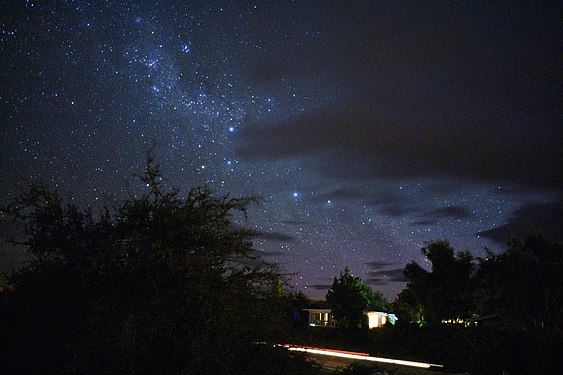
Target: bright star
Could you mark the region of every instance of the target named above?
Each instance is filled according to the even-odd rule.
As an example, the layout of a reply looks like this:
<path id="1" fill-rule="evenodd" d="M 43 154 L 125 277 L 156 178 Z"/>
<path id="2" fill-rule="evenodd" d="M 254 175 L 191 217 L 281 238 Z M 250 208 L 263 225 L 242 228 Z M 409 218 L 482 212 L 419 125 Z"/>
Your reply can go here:
<path id="1" fill-rule="evenodd" d="M 181 45 L 181 51 L 186 54 L 189 54 L 191 51 L 191 43 L 188 42 Z"/>

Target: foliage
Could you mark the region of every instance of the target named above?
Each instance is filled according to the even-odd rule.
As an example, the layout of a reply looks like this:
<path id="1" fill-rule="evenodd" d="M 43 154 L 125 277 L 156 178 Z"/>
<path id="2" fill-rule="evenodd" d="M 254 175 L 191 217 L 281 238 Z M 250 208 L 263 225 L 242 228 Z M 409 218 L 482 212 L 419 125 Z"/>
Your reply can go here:
<path id="1" fill-rule="evenodd" d="M 384 347 L 393 354 L 446 364 L 450 371 L 467 371 L 477 374 L 499 373 L 505 371 L 516 374 L 541 373 L 559 373 L 562 366 L 560 357 L 561 343 L 561 325 L 563 321 L 563 246 L 536 234 L 523 241 L 513 240 L 505 251 L 498 254 L 487 251 L 487 257 L 474 264 L 469 253 L 456 254 L 446 241 L 430 243 L 423 251 L 432 264 L 432 271 L 428 272 L 415 263 L 408 264 L 403 271 L 410 281 L 394 303 L 395 312 L 399 314 L 400 325 L 379 330 L 375 346 Z M 426 322 L 436 322 L 449 317 L 469 317 L 465 311 L 473 311 L 478 316 L 494 318 L 479 322 L 477 327 L 451 326 L 440 324 L 430 325 L 420 328 Z M 417 323 L 410 326 L 404 322 Z"/>
<path id="2" fill-rule="evenodd" d="M 479 267 L 477 278 L 476 298 L 479 309 L 483 314 L 502 314 L 504 320 L 529 326 L 534 325 L 553 329 L 561 326 L 563 322 L 563 245 L 552 242 L 540 235 L 532 235 L 524 241 L 515 240 L 511 241 L 506 252 L 499 254 L 488 252 L 486 259 L 479 259 Z"/>
<path id="3" fill-rule="evenodd" d="M 369 307 L 377 310 L 378 311 L 384 311 L 386 312 L 390 310 L 390 304 L 386 297 L 384 296 L 382 292 L 378 291 L 374 291 L 365 284 L 364 285 L 370 295 L 369 298 L 370 300 Z"/>
<path id="4" fill-rule="evenodd" d="M 439 322 L 444 319 L 470 316 L 473 310 L 471 290 L 471 280 L 474 270 L 473 258 L 469 252 L 460 252 L 454 255 L 454 250 L 447 241 L 437 241 L 427 244 L 421 251 L 429 260 L 432 264 L 432 271 L 428 272 L 415 262 L 411 262 L 405 266 L 404 273 L 408 281 L 407 288 L 408 292 L 404 292 L 399 295 L 396 306 L 402 306 L 408 318 L 421 324 L 423 320 L 429 322 Z M 405 306 L 411 307 L 405 310 Z"/>
<path id="5" fill-rule="evenodd" d="M 415 295 L 412 288 L 406 288 L 401 291 L 392 305 L 394 313 L 399 317 L 400 324 L 409 323 L 413 323 L 423 327 L 426 323 L 424 315 L 424 308 Z"/>
<path id="6" fill-rule="evenodd" d="M 296 312 L 300 312 L 304 309 L 310 307 L 314 302 L 313 300 L 301 291 L 295 291 L 291 292 L 286 295 L 286 300 L 289 311 L 287 312 L 291 313 Z"/>
<path id="7" fill-rule="evenodd" d="M 513 374 L 559 374 L 563 364 L 560 354 L 562 335 L 556 335 L 537 330 L 524 332 L 520 329 L 498 326 L 479 326 L 468 327 L 439 324 L 423 326 L 403 325 L 388 326 L 370 332 L 372 340 L 367 348 L 377 348 L 371 355 L 440 364 L 445 367 L 441 370 L 447 373 L 469 373 L 477 375 L 500 374 L 504 371 Z"/>
<path id="8" fill-rule="evenodd" d="M 217 197 L 206 188 L 194 188 L 181 198 L 179 190 L 164 190 L 158 167 L 150 157 L 146 172 L 140 177 L 151 189 L 146 195 L 105 206 L 96 216 L 91 209 L 81 209 L 73 204 L 64 204 L 60 196 L 37 185 L 3 210 L 24 223 L 27 239 L 23 241 L 34 258 L 27 266 L 8 276 L 8 287 L 0 296 L 0 365 L 5 373 L 171 373 L 208 374 L 265 373 L 273 357 L 280 359 L 280 364 L 295 365 L 295 358 L 261 348 L 256 356 L 256 342 L 278 340 L 289 323 L 284 319 L 279 292 L 281 279 L 278 269 L 253 257 L 252 232 L 232 225 L 235 215 L 246 216 L 248 204 L 256 201 L 252 198 Z M 299 362 L 290 372 L 300 373 L 299 366 L 311 369 L 307 363 Z"/>
<path id="9" fill-rule="evenodd" d="M 400 316 L 400 321 L 421 324 L 428 323 L 437 323 L 444 319 L 461 317 L 466 319 L 472 312 L 482 316 L 497 316 L 505 324 L 519 326 L 524 328 L 534 326 L 551 329 L 558 329 L 563 321 L 563 245 L 552 242 L 540 235 L 531 235 L 524 241 L 514 240 L 510 242 L 507 250 L 498 254 L 487 251 L 487 257 L 474 264 L 472 255 L 467 252 L 461 252 L 456 254 L 447 241 L 437 241 L 429 244 L 421 251 L 432 262 L 432 272 L 427 271 L 414 262 L 408 263 L 403 271 L 408 280 L 407 286 L 399 295 L 394 304 L 394 309 Z"/>
<path id="10" fill-rule="evenodd" d="M 384 325 L 376 330 L 339 330 L 311 329 L 306 344 L 317 347 L 336 348 L 368 353 L 372 356 L 425 362 L 443 365 L 444 368 L 434 369 L 439 373 L 470 373 L 476 375 L 502 374 L 504 370 L 511 374 L 560 374 L 563 367 L 563 357 L 560 356 L 563 339 L 561 331 L 556 332 L 538 328 L 525 330 L 520 328 L 500 325 L 486 325 L 466 327 L 457 325 L 438 324 L 421 327 L 415 324 Z"/>
<path id="11" fill-rule="evenodd" d="M 347 327 L 353 327 L 359 325 L 363 318 L 363 314 L 367 309 L 370 304 L 373 293 L 370 288 L 366 285 L 360 277 L 354 277 L 347 266 L 340 274 L 339 278 L 335 277 L 331 289 L 327 292 L 326 299 L 332 310 L 333 315 L 340 325 Z"/>

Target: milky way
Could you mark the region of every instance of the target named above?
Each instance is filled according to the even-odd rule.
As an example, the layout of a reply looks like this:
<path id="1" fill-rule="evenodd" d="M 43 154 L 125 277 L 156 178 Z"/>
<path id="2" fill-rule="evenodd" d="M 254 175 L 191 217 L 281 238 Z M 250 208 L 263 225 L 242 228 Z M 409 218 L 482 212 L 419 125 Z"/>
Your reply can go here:
<path id="1" fill-rule="evenodd" d="M 252 208 L 249 226 L 258 232 L 254 247 L 268 261 L 279 263 L 291 276 L 291 285 L 321 299 L 334 278 L 346 266 L 391 298 L 405 286 L 400 269 L 411 260 L 426 264 L 419 250 L 427 240 L 447 238 L 459 250 L 468 249 L 480 257 L 485 246 L 499 251 L 510 235 L 520 234 L 529 220 L 559 241 L 561 237 L 561 127 L 559 42 L 561 38 L 557 5 L 414 5 L 393 6 L 361 2 L 172 2 L 8 1 L 0 5 L 0 42 L 1 64 L 0 192 L 5 203 L 32 181 L 42 180 L 79 205 L 96 204 L 141 193 L 144 187 L 134 174 L 143 171 L 147 150 L 154 148 L 168 186 L 184 188 L 205 185 L 222 194 L 259 196 L 263 203 Z M 21 259 L 21 250 L 2 245 L 3 270 Z M 16 229 L 3 217 L 2 235 L 13 235 Z"/>

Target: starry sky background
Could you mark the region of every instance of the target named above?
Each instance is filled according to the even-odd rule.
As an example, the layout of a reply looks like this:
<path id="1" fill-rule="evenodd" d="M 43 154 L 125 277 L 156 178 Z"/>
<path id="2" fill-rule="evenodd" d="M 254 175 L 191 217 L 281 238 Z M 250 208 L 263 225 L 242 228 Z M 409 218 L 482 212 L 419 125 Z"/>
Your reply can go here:
<path id="1" fill-rule="evenodd" d="M 98 204 L 140 193 L 146 187 L 133 175 L 144 170 L 147 149 L 154 147 L 168 185 L 187 189 L 205 184 L 220 193 L 261 196 L 263 204 L 252 208 L 249 225 L 259 233 L 254 244 L 259 254 L 293 274 L 291 284 L 315 298 L 323 298 L 333 279 L 346 266 L 391 299 L 405 286 L 400 269 L 411 260 L 427 265 L 419 251 L 426 241 L 446 238 L 459 250 L 469 250 L 481 257 L 485 246 L 500 251 L 511 235 L 522 235 L 531 222 L 555 240 L 563 240 L 561 89 L 561 6 L 556 3 L 503 2 L 275 1 L 4 1 L 0 3 L 0 200 L 5 203 L 32 181 L 42 180 L 79 205 Z M 2 244 L 0 258 L 3 271 L 24 259 L 23 250 Z M 19 230 L 5 217 L 1 217 L 1 235 L 12 235 Z"/>

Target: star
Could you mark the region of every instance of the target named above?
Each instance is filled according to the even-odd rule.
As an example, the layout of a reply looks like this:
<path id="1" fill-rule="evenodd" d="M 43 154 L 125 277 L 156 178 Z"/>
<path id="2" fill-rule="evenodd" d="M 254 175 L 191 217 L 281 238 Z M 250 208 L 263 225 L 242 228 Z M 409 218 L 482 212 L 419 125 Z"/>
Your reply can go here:
<path id="1" fill-rule="evenodd" d="M 405 286 L 401 281 L 379 284 L 370 276 L 374 265 L 398 269 L 412 260 L 423 262 L 419 249 L 430 239 L 448 238 L 456 249 L 471 249 L 478 257 L 486 246 L 498 252 L 503 248 L 501 236 L 511 231 L 519 221 L 537 221 L 539 227 L 561 222 L 552 216 L 560 210 L 561 135 L 559 97 L 561 77 L 558 71 L 560 22 L 550 8 L 499 7 L 497 14 L 475 4 L 466 6 L 432 4 L 424 8 L 424 17 L 408 17 L 421 11 L 416 5 L 345 2 L 338 7 L 310 3 L 272 2 L 258 6 L 210 7 L 202 2 L 172 1 L 168 7 L 156 7 L 149 3 L 95 5 L 84 2 L 78 9 L 46 1 L 17 6 L 0 26 L 0 50 L 5 58 L 0 70 L 2 119 L 0 130 L 0 196 L 10 200 L 22 188 L 22 181 L 41 180 L 60 190 L 63 196 L 82 205 L 138 195 L 147 188 L 133 176 L 143 171 L 147 149 L 154 148 L 167 185 L 183 190 L 206 185 L 220 194 L 261 197 L 262 203 L 249 212 L 250 226 L 270 236 L 255 244 L 266 260 L 283 264 L 296 287 L 323 299 L 327 284 L 346 266 L 392 298 Z"/>

